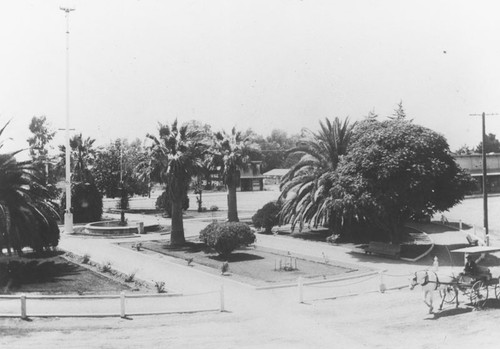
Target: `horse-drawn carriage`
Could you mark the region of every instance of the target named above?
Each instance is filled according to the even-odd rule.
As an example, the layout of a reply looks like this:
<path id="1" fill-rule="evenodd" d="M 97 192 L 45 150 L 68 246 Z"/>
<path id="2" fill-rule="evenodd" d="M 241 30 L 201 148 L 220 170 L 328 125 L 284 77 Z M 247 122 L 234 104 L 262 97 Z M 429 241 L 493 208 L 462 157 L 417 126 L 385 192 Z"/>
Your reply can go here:
<path id="1" fill-rule="evenodd" d="M 469 271 L 466 264 L 466 271 L 456 275 L 444 275 L 437 272 L 427 270 L 416 272 L 411 279 L 410 287 L 412 288 L 418 284 L 421 285 L 424 292 L 424 301 L 429 307 L 431 313 L 433 309 L 432 300 L 432 293 L 437 290 L 439 292 L 441 299 L 440 309 L 442 309 L 443 303 L 456 303 L 457 308 L 459 303 L 458 298 L 460 292 L 466 296 L 472 305 L 477 308 L 483 307 L 490 295 L 494 295 L 495 298 L 500 299 L 500 290 L 499 277 L 493 277 L 488 267 L 478 266 L 473 263 L 473 266 Z M 482 246 L 475 246 L 450 251 L 457 253 L 464 253 L 470 256 L 474 255 L 500 251 L 500 247 Z"/>

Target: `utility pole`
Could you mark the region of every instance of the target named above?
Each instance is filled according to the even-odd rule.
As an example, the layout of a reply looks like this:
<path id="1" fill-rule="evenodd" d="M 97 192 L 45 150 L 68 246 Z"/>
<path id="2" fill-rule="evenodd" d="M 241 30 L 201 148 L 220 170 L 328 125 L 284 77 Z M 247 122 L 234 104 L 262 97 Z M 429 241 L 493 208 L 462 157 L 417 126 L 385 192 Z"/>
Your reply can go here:
<path id="1" fill-rule="evenodd" d="M 487 114 L 483 112 L 482 114 L 470 114 L 470 116 L 482 116 L 482 177 L 483 199 L 483 224 L 485 231 L 485 240 L 487 246 L 489 246 L 489 238 L 488 217 L 488 205 L 487 182 L 487 165 L 485 145 L 486 141 L 486 133 L 485 120 L 485 116 L 500 115 L 498 114 Z"/>
<path id="2" fill-rule="evenodd" d="M 69 96 L 70 98 L 69 89 L 69 20 L 69 16 L 70 12 L 75 10 L 74 8 L 66 7 L 60 7 L 60 11 L 61 10 L 65 12 L 66 22 L 66 131 L 65 160 L 66 164 L 65 168 L 66 172 L 66 208 L 64 218 L 64 227 L 66 233 L 71 234 L 73 233 L 73 217 L 71 207 L 71 183 L 70 160 L 70 143 L 69 138 L 70 124 L 69 119 L 70 121 Z"/>

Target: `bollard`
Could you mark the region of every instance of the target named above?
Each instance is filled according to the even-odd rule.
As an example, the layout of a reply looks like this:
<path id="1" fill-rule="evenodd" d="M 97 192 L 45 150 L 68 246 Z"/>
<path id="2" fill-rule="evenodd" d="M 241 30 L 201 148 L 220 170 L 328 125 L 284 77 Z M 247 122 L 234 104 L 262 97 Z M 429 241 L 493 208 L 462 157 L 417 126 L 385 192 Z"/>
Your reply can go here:
<path id="1" fill-rule="evenodd" d="M 303 300 L 303 279 L 304 278 L 300 277 L 298 279 L 298 284 L 299 302 L 300 304 L 304 303 Z"/>
<path id="2" fill-rule="evenodd" d="M 21 305 L 21 319 L 23 319 L 23 320 L 27 319 L 26 301 L 26 295 L 22 294 L 20 297 Z"/>
<path id="3" fill-rule="evenodd" d="M 439 266 L 438 257 L 436 256 L 435 255 L 433 263 L 433 267 L 434 271 L 438 271 Z"/>
<path id="4" fill-rule="evenodd" d="M 384 293 L 386 290 L 387 289 L 385 284 L 384 282 L 384 278 L 383 278 L 385 270 L 381 270 L 379 274 L 380 274 L 380 282 L 379 289 L 380 293 Z"/>
<path id="5" fill-rule="evenodd" d="M 225 285 L 221 284 L 220 289 L 220 312 L 224 312 L 225 311 L 224 296 L 224 286 Z"/>
<path id="6" fill-rule="evenodd" d="M 143 234 L 145 233 L 144 226 L 144 222 L 137 222 L 137 226 L 138 234 Z"/>
<path id="7" fill-rule="evenodd" d="M 462 220 L 459 220 L 459 230 L 462 231 L 463 230 L 462 227 Z"/>
<path id="8" fill-rule="evenodd" d="M 125 318 L 126 317 L 125 312 L 125 292 L 122 291 L 120 294 L 120 314 L 121 318 Z"/>

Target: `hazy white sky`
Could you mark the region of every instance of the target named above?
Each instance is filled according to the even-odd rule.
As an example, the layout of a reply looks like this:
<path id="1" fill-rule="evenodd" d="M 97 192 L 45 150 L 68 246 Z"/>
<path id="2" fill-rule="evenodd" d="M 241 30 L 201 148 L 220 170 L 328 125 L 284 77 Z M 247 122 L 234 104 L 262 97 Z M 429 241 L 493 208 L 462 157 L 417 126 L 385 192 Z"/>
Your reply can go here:
<path id="1" fill-rule="evenodd" d="M 453 151 L 463 144 L 477 145 L 481 137 L 481 118 L 468 115 L 484 111 L 500 113 L 500 5 L 499 1 L 305 0 L 105 0 L 72 1 L 77 10 L 70 14 L 70 111 L 72 127 L 102 144 L 118 137 L 141 138 L 157 129 L 157 122 L 185 121 L 195 119 L 211 124 L 215 129 L 251 128 L 265 136 L 275 127 L 297 134 L 302 127 L 317 129 L 319 119 L 338 116 L 359 120 L 372 109 L 381 116 L 390 115 L 401 99 L 407 113 L 415 122 L 445 134 Z M 65 16 L 58 6 L 67 4 L 62 0 L 1 0 L 0 8 L 0 125 L 13 119 L 5 134 L 13 138 L 8 148 L 26 147 L 29 120 L 34 116 L 46 115 L 55 129 L 65 127 Z M 487 131 L 500 136 L 500 116 L 492 116 L 487 119 Z M 60 130 L 55 143 L 64 143 L 64 133 Z"/>

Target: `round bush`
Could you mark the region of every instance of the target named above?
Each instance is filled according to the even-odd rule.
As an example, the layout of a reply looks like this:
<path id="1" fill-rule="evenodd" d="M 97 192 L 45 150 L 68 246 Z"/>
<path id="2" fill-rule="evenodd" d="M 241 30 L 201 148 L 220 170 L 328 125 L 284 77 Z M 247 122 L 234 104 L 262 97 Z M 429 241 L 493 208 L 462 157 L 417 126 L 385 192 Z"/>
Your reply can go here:
<path id="1" fill-rule="evenodd" d="M 279 213 L 281 208 L 281 204 L 277 201 L 273 201 L 266 204 L 260 209 L 256 213 L 252 218 L 252 222 L 256 228 L 264 228 L 266 233 L 271 234 L 272 227 L 279 224 Z"/>
<path id="2" fill-rule="evenodd" d="M 220 223 L 214 222 L 205 227 L 200 233 L 200 239 L 208 246 L 216 251 L 221 257 L 226 258 L 235 250 L 242 246 L 246 246 L 255 242 L 255 236 L 250 227 L 246 224 L 238 222 L 230 222 Z"/>
<path id="3" fill-rule="evenodd" d="M 167 216 L 171 218 L 172 208 L 172 202 L 168 196 L 168 194 L 165 190 L 157 199 L 155 205 L 157 210 L 164 210 Z M 189 198 L 186 193 L 186 195 L 183 202 L 183 210 L 186 211 L 189 207 Z"/>

